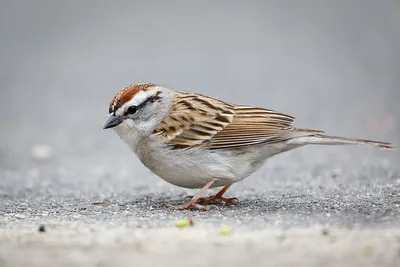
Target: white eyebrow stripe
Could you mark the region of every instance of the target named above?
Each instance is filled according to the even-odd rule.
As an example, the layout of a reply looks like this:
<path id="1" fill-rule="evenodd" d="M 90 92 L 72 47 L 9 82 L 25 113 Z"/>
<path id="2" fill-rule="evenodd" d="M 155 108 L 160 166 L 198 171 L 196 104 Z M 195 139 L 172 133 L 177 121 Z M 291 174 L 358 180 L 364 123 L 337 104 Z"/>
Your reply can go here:
<path id="1" fill-rule="evenodd" d="M 149 98 L 157 94 L 158 91 L 157 88 L 153 88 L 145 91 L 144 90 L 139 92 L 129 101 L 124 104 L 118 109 L 117 114 L 118 115 L 122 115 L 125 110 L 126 106 L 133 106 L 131 105 L 137 106 L 141 105 L 144 102 Z"/>
<path id="2" fill-rule="evenodd" d="M 153 89 L 138 92 L 130 101 L 127 102 L 130 102 L 130 105 L 134 105 L 138 106 L 144 102 L 149 98 L 152 96 L 156 95 L 157 91 L 157 88 L 153 88 Z"/>

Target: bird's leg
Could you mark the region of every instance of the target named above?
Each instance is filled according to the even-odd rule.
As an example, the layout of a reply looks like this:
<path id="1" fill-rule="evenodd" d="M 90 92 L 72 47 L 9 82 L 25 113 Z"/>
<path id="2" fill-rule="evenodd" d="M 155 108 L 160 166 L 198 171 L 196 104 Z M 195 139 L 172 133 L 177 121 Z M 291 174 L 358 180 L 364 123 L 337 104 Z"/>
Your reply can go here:
<path id="1" fill-rule="evenodd" d="M 199 199 L 204 193 L 216 180 L 217 179 L 214 179 L 210 181 L 194 196 L 193 196 L 191 200 L 184 204 L 173 206 L 175 205 L 170 205 L 169 208 L 175 210 L 195 209 L 204 210 L 208 210 L 208 207 L 198 204 L 197 202 Z"/>
<path id="2" fill-rule="evenodd" d="M 227 203 L 231 203 L 235 201 L 238 201 L 238 198 L 227 198 L 223 197 L 223 194 L 228 190 L 231 185 L 227 185 L 221 189 L 216 195 L 207 197 L 200 198 L 199 201 L 201 203 L 206 203 L 204 204 L 211 203 L 212 203 L 220 201 Z"/>

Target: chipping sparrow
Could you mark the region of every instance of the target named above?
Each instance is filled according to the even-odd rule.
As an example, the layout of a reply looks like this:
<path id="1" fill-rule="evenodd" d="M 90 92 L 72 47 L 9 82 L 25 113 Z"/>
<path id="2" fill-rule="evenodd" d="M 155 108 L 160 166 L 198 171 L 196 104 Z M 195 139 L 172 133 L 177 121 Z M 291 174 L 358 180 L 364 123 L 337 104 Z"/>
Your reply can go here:
<path id="1" fill-rule="evenodd" d="M 339 145 L 356 144 L 367 144 L 380 148 L 393 149 L 391 143 L 323 135 L 324 131 L 298 128 L 293 127 L 294 117 L 271 110 L 229 103 L 210 97 L 194 93 L 174 91 L 154 84 L 146 83 L 128 86 L 117 93 L 111 101 L 109 109 L 109 118 L 103 129 L 113 128 L 138 156 L 142 163 L 154 173 L 166 181 L 177 186 L 188 188 L 202 188 L 187 204 L 172 206 L 173 209 L 208 209 L 199 203 L 217 201 L 231 202 L 236 198 L 223 198 L 223 194 L 232 184 L 240 181 L 249 176 L 263 165 L 267 158 L 283 152 L 309 144 Z M 203 193 L 209 188 L 222 186 L 222 190 L 214 196 L 202 198 Z"/>

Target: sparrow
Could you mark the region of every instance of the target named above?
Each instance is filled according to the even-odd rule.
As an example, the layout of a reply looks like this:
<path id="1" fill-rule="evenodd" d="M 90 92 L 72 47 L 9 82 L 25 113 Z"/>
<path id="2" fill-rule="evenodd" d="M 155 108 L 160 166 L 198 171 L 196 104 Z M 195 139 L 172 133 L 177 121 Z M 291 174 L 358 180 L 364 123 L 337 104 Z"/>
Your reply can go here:
<path id="1" fill-rule="evenodd" d="M 199 192 L 186 203 L 169 207 L 176 210 L 189 209 L 208 210 L 206 204 L 218 201 L 230 203 L 238 198 L 225 198 L 223 195 L 231 185 L 241 181 L 259 169 L 272 156 L 310 144 L 321 145 L 369 145 L 383 149 L 393 149 L 392 143 L 325 135 L 324 131 L 294 127 L 294 117 L 273 110 L 229 103 L 212 97 L 196 93 L 176 91 L 151 83 L 143 83 L 126 86 L 113 97 L 109 106 L 109 117 L 103 129 L 112 128 L 131 149 L 145 166 L 162 179 L 176 186 L 187 188 L 200 188 Z M 203 197 L 206 190 L 215 187 L 223 187 L 215 196 Z"/>

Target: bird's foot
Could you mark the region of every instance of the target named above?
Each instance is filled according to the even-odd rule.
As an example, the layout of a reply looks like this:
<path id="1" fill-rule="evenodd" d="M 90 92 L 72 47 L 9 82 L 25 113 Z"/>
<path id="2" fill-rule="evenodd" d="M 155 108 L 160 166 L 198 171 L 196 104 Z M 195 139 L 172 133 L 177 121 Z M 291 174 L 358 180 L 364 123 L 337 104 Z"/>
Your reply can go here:
<path id="1" fill-rule="evenodd" d="M 239 201 L 239 199 L 235 197 L 231 198 L 226 198 L 217 194 L 217 195 L 206 197 L 200 198 L 198 201 L 199 203 L 206 204 L 219 202 L 230 203 L 234 203 L 238 201 Z"/>

